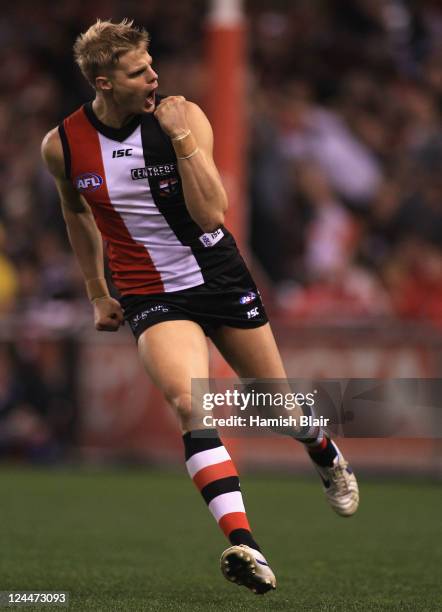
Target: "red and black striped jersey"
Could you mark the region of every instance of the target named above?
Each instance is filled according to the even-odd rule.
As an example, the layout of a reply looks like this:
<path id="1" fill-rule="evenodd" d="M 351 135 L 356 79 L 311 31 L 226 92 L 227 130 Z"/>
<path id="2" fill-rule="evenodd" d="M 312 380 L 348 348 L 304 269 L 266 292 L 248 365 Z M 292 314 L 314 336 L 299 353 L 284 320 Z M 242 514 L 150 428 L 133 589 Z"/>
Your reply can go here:
<path id="1" fill-rule="evenodd" d="M 64 154 L 66 175 L 90 205 L 96 222 L 105 242 L 113 282 L 122 295 L 159 293 L 177 291 L 200 285 L 224 270 L 238 253 L 234 238 L 223 225 L 211 233 L 204 233 L 189 215 L 185 202 L 175 152 L 170 139 L 163 130 L 153 114 L 138 115 L 120 129 L 105 126 L 94 114 L 92 104 L 88 103 L 66 118 L 59 127 Z"/>

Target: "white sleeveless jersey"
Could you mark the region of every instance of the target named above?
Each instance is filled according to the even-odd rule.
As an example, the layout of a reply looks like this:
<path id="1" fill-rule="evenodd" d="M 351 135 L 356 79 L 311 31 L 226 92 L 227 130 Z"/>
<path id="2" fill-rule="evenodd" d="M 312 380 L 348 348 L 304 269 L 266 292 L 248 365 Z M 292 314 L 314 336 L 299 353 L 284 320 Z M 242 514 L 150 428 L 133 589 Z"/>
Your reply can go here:
<path id="1" fill-rule="evenodd" d="M 238 252 L 234 239 L 223 225 L 211 233 L 205 233 L 191 218 L 186 207 L 175 153 L 170 139 L 162 130 L 153 114 L 137 116 L 123 128 L 117 129 L 103 125 L 95 115 L 89 102 L 64 120 L 59 129 L 64 152 L 66 175 L 90 205 L 98 227 L 104 238 L 113 282 L 122 295 L 173 292 L 200 285 L 228 267 Z"/>

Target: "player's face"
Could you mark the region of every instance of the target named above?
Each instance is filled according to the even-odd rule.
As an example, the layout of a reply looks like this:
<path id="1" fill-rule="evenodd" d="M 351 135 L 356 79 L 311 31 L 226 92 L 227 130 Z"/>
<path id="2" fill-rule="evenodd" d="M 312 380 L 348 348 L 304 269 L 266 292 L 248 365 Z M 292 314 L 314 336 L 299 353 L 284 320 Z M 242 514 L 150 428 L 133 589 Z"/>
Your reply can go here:
<path id="1" fill-rule="evenodd" d="M 158 76 L 152 67 L 152 58 L 143 45 L 126 53 L 120 57 L 117 67 L 113 71 L 110 80 L 112 84 L 113 97 L 116 104 L 131 114 L 150 113 L 154 111 L 155 107 L 155 91 L 158 86 Z"/>

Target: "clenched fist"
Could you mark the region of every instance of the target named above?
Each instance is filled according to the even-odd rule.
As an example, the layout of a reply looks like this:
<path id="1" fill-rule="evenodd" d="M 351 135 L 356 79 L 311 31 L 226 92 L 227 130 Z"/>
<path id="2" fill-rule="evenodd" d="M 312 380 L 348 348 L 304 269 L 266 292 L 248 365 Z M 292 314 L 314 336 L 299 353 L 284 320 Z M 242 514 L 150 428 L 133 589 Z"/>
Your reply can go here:
<path id="1" fill-rule="evenodd" d="M 102 297 L 93 301 L 95 328 L 99 331 L 109 331 L 114 332 L 118 330 L 120 326 L 124 324 L 124 318 L 123 311 L 118 301 L 111 297 Z"/>
<path id="2" fill-rule="evenodd" d="M 170 96 L 161 100 L 154 113 L 162 128 L 171 139 L 185 134 L 189 129 L 186 117 L 186 99 L 182 96 Z"/>

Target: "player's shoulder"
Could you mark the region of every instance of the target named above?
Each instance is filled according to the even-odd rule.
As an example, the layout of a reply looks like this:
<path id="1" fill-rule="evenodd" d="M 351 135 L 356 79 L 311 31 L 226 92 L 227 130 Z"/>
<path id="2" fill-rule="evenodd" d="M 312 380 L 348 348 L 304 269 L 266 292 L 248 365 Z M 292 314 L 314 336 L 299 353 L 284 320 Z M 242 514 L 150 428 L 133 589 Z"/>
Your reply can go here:
<path id="1" fill-rule="evenodd" d="M 192 101 L 185 99 L 186 112 L 189 114 L 196 116 L 205 116 L 205 114 L 201 107 L 196 103 Z"/>
<path id="2" fill-rule="evenodd" d="M 51 154 L 62 148 L 59 132 L 58 126 L 47 132 L 42 141 L 41 147 L 44 152 Z"/>
<path id="3" fill-rule="evenodd" d="M 44 137 L 41 144 L 41 154 L 49 170 L 53 175 L 61 177 L 64 175 L 64 160 L 63 149 L 58 127 L 55 127 L 48 132 Z"/>

